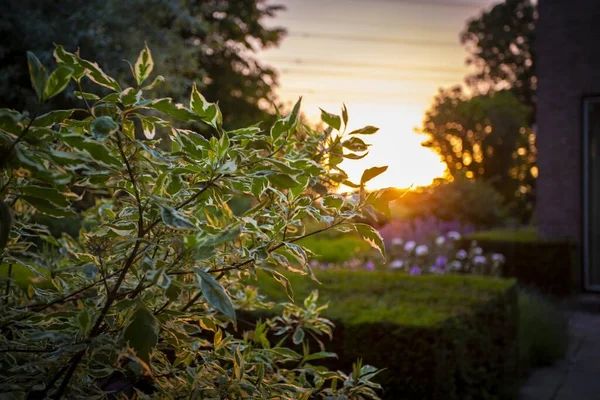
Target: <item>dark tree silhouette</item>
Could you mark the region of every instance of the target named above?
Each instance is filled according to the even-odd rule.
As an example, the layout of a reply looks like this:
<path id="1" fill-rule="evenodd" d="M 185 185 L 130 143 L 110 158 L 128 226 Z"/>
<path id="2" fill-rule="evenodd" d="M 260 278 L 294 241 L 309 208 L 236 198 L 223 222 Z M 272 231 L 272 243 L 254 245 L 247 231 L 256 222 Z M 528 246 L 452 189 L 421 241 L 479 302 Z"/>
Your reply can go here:
<path id="1" fill-rule="evenodd" d="M 209 101 L 219 100 L 224 115 L 232 118 L 225 121 L 226 127 L 233 128 L 257 122 L 266 116 L 259 104 L 275 100 L 273 90 L 277 77 L 274 71 L 258 62 L 255 56 L 256 51 L 279 44 L 285 32 L 280 28 L 270 29 L 263 25 L 264 20 L 274 15 L 283 8 L 263 0 L 128 0 L 72 0 L 50 1 L 28 0 L 5 0 L 0 21 L 0 88 L 0 106 L 18 109 L 31 108 L 35 102 L 28 75 L 25 52 L 33 51 L 48 66 L 53 65 L 53 43 L 60 43 L 70 52 L 81 48 L 82 57 L 96 60 L 108 74 L 122 78 L 130 76 L 129 67 L 122 59 L 135 60 L 145 41 L 152 50 L 156 67 L 166 77 L 166 82 L 156 88 L 156 95 L 168 96 L 185 103 L 194 81 Z M 74 86 L 56 101 L 64 108 L 72 106 Z"/>
<path id="2" fill-rule="evenodd" d="M 477 71 L 473 74 L 467 77 L 467 83 L 479 93 L 487 93 L 488 89 L 497 90 L 509 89 L 522 103 L 535 109 L 537 80 L 535 66 L 535 28 L 538 16 L 537 7 L 531 0 L 505 0 L 488 11 L 470 20 L 460 37 L 461 43 L 465 45 L 470 54 L 467 59 L 467 64 L 475 66 Z M 535 117 L 535 113 L 530 114 L 531 122 Z"/>

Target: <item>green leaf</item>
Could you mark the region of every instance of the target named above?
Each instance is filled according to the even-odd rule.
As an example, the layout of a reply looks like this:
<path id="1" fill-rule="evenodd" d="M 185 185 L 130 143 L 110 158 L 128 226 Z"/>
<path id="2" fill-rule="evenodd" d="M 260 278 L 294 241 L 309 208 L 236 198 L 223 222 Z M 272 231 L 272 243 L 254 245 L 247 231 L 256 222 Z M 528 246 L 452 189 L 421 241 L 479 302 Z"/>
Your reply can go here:
<path id="1" fill-rule="evenodd" d="M 321 111 L 321 119 L 330 126 L 335 129 L 339 131 L 341 128 L 341 118 L 337 115 L 329 113 L 322 109 L 320 109 Z"/>
<path id="2" fill-rule="evenodd" d="M 78 134 L 65 134 L 61 136 L 62 141 L 71 147 L 85 152 L 94 160 L 105 165 L 117 167 L 122 167 L 122 163 L 121 160 L 113 156 L 108 148 L 103 144 L 95 140 L 88 139 Z"/>
<path id="3" fill-rule="evenodd" d="M 220 283 L 207 273 L 199 269 L 195 269 L 195 270 L 200 282 L 200 288 L 209 305 L 211 306 L 229 318 L 236 324 L 236 313 L 231 300 Z"/>
<path id="4" fill-rule="evenodd" d="M 283 133 L 288 132 L 295 128 L 298 122 L 298 117 L 300 109 L 302 99 L 301 96 L 294 106 L 291 113 L 287 117 L 278 119 L 273 125 L 270 131 L 270 135 L 273 142 L 275 142 Z"/>
<path id="5" fill-rule="evenodd" d="M 47 113 L 35 119 L 32 124 L 33 127 L 50 127 L 56 124 L 58 124 L 69 118 L 72 114 L 74 110 L 55 110 Z"/>
<path id="6" fill-rule="evenodd" d="M 41 63 L 37 57 L 32 53 L 28 51 L 27 54 L 28 62 L 28 66 L 31 82 L 34 89 L 40 102 L 44 102 L 44 93 L 48 78 L 47 72 L 45 67 Z"/>
<path id="7" fill-rule="evenodd" d="M 147 107 L 152 108 L 172 116 L 181 121 L 189 122 L 190 121 L 198 121 L 201 119 L 190 110 L 181 104 L 174 104 L 171 98 L 164 98 L 160 99 L 154 100 L 147 105 Z"/>
<path id="8" fill-rule="evenodd" d="M 139 86 L 147 79 L 153 70 L 154 64 L 151 53 L 146 43 L 143 50 L 140 53 L 136 62 L 133 70 L 136 81 Z"/>
<path id="9" fill-rule="evenodd" d="M 368 150 L 369 145 L 368 145 L 361 139 L 357 137 L 350 137 L 350 138 L 344 141 L 343 143 L 343 147 L 355 152 L 362 152 Z"/>
<path id="10" fill-rule="evenodd" d="M 123 91 L 117 81 L 113 78 L 109 76 L 101 69 L 97 63 L 93 63 L 78 57 L 77 59 L 81 65 L 85 68 L 85 75 L 91 80 L 97 84 L 113 90 L 117 92 Z"/>
<path id="11" fill-rule="evenodd" d="M 384 172 L 389 168 L 385 166 L 383 167 L 373 167 L 368 169 L 363 172 L 361 179 L 361 185 L 363 185 Z"/>
<path id="12" fill-rule="evenodd" d="M 169 227 L 174 229 L 197 230 L 198 228 L 174 209 L 170 207 L 162 205 L 158 205 L 161 207 L 161 217 L 164 223 Z"/>
<path id="13" fill-rule="evenodd" d="M 351 135 L 361 134 L 364 135 L 370 135 L 376 133 L 379 129 L 379 128 L 372 126 L 367 126 L 360 129 L 355 130 L 349 133 Z"/>
<path id="14" fill-rule="evenodd" d="M 344 123 L 345 129 L 347 128 L 348 120 L 348 112 L 345 104 L 343 104 L 342 111 L 342 118 Z"/>
<path id="15" fill-rule="evenodd" d="M 63 91 L 67 86 L 72 76 L 74 71 L 72 68 L 65 66 L 60 66 L 52 72 L 49 77 L 44 91 L 44 98 L 49 99 L 57 95 Z"/>
<path id="16" fill-rule="evenodd" d="M 385 246 L 383 240 L 378 231 L 371 226 L 367 224 L 357 223 L 353 225 L 355 229 L 370 246 L 378 250 L 384 260 L 386 256 L 385 253 Z"/>
<path id="17" fill-rule="evenodd" d="M 274 187 L 282 189 L 289 189 L 300 185 L 300 182 L 293 177 L 285 174 L 271 174 L 267 176 L 268 180 Z"/>
<path id="18" fill-rule="evenodd" d="M 190 101 L 190 108 L 195 114 L 199 116 L 202 121 L 210 125 L 216 129 L 222 125 L 222 114 L 217 104 L 208 102 L 198 90 L 195 83 L 194 84 L 192 90 Z"/>
<path id="19" fill-rule="evenodd" d="M 91 125 L 91 132 L 94 137 L 98 139 L 104 139 L 118 130 L 119 126 L 111 117 L 107 116 L 103 116 L 94 120 Z"/>
<path id="20" fill-rule="evenodd" d="M 20 187 L 19 189 L 22 194 L 29 196 L 41 198 L 49 201 L 55 204 L 60 207 L 69 207 L 71 203 L 64 195 L 56 189 L 51 187 L 44 187 L 40 186 L 30 185 L 31 186 Z"/>
<path id="21" fill-rule="evenodd" d="M 81 333 L 83 334 L 87 333 L 88 330 L 90 326 L 91 320 L 88 309 L 83 309 L 85 310 L 80 311 L 77 318 L 78 323 Z"/>
<path id="22" fill-rule="evenodd" d="M 10 208 L 4 201 L 0 200 L 0 255 L 8 243 L 10 234 L 13 224 L 13 219 L 12 214 Z"/>
<path id="23" fill-rule="evenodd" d="M 130 320 L 131 321 L 124 332 L 124 340 L 135 352 L 138 358 L 149 364 L 152 351 L 157 346 L 160 329 L 159 324 L 153 314 L 145 305 L 142 301 L 138 301 L 138 305 L 133 315 Z"/>
<path id="24" fill-rule="evenodd" d="M 339 210 L 341 207 L 343 203 L 343 197 L 339 195 L 333 194 L 335 195 L 330 195 L 326 196 L 323 200 L 323 204 L 325 207 L 332 208 Z"/>
<path id="25" fill-rule="evenodd" d="M 304 357 L 303 361 L 305 362 L 317 360 L 327 358 L 338 358 L 337 354 L 332 352 L 317 352 L 319 353 L 314 353 Z"/>

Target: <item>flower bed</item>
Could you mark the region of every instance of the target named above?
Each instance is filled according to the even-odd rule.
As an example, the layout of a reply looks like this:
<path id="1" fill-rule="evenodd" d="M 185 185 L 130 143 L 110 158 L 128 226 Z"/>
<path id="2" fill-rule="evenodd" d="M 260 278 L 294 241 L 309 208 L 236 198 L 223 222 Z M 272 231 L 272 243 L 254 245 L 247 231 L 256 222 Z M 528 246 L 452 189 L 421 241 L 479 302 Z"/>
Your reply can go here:
<path id="1" fill-rule="evenodd" d="M 333 269 L 318 272 L 317 277 L 323 284 L 319 285 L 305 277 L 289 276 L 298 300 L 303 298 L 312 290 L 318 287 L 321 301 L 330 301 L 329 309 L 323 314 L 335 322 L 334 341 L 326 344 L 327 349 L 338 353 L 339 359 L 327 363 L 329 367 L 346 369 L 359 357 L 365 362 L 386 369 L 378 378 L 385 388 L 385 398 L 419 399 L 430 398 L 456 399 L 471 398 L 512 398 L 517 378 L 517 293 L 512 280 L 460 275 L 437 275 L 413 276 L 392 271 L 355 271 Z M 261 275 L 259 285 L 268 298 L 282 300 L 286 292 L 274 281 Z"/>

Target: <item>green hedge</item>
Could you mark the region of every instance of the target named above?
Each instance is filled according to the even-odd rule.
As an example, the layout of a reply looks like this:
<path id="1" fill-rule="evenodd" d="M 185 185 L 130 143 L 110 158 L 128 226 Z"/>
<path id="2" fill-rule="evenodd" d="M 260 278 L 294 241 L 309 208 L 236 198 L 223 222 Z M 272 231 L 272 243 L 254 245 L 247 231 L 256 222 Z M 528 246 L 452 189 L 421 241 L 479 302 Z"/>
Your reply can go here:
<path id="1" fill-rule="evenodd" d="M 326 344 L 327 350 L 337 352 L 339 359 L 329 362 L 328 367 L 347 371 L 358 357 L 366 363 L 386 370 L 378 377 L 385 390 L 384 399 L 513 399 L 518 378 L 517 363 L 517 293 L 514 281 L 470 276 L 409 276 L 403 273 L 335 270 L 327 270 L 316 274 L 322 285 L 318 285 L 304 277 L 290 276 L 298 300 L 304 298 L 311 290 L 318 288 L 321 301 L 327 301 L 331 303 L 325 315 L 336 324 L 333 341 Z M 270 298 L 281 299 L 285 296 L 283 288 L 270 279 L 261 276 L 259 284 L 262 292 Z M 261 316 L 254 313 L 253 318 Z"/>
<path id="2" fill-rule="evenodd" d="M 469 246 L 471 240 L 476 240 L 479 246 L 486 252 L 502 253 L 507 258 L 501 273 L 505 277 L 516 278 L 521 285 L 533 285 L 545 293 L 560 296 L 570 295 L 576 287 L 577 277 L 577 247 L 574 243 L 566 241 L 548 241 L 541 238 L 532 230 L 519 231 L 501 230 L 479 232 L 464 238 L 461 244 L 465 248 Z"/>

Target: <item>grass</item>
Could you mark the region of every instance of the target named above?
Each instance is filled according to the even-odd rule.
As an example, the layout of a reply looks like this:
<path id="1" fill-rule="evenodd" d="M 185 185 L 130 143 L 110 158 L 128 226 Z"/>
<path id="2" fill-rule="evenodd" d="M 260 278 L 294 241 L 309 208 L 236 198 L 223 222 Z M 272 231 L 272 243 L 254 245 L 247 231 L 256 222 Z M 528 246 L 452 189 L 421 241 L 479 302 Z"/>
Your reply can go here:
<path id="1" fill-rule="evenodd" d="M 370 250 L 370 246 L 356 234 L 348 233 L 334 236 L 325 234 L 321 234 L 305 238 L 297 243 L 304 246 L 316 254 L 316 259 L 322 262 L 333 263 L 341 263 L 366 253 Z"/>
<path id="2" fill-rule="evenodd" d="M 302 301 L 313 289 L 318 289 L 320 301 L 329 302 L 329 307 L 324 316 L 347 324 L 376 323 L 387 322 L 399 325 L 424 326 L 432 326 L 455 316 L 471 312 L 474 306 L 483 303 L 504 292 L 514 284 L 514 280 L 494 279 L 482 277 L 455 275 L 444 275 L 410 276 L 402 273 L 391 271 L 353 271 L 332 269 L 317 272 L 320 285 L 305 276 L 293 275 L 288 276 L 294 289 L 296 301 Z M 273 280 L 263 275 L 259 275 L 259 284 L 262 293 L 272 300 L 283 301 L 287 299 L 283 287 Z"/>
<path id="3" fill-rule="evenodd" d="M 525 291 L 521 291 L 519 297 L 519 355 L 521 370 L 526 371 L 533 367 L 550 366 L 556 361 L 564 358 L 568 347 L 568 324 L 565 316 L 561 309 L 555 306 L 549 298 L 537 293 Z"/>
<path id="4" fill-rule="evenodd" d="M 468 235 L 466 239 L 477 240 L 502 241 L 511 242 L 537 242 L 542 240 L 534 228 L 530 228 L 526 229 L 516 230 L 502 229 L 498 229 L 485 231 L 481 231 Z"/>

